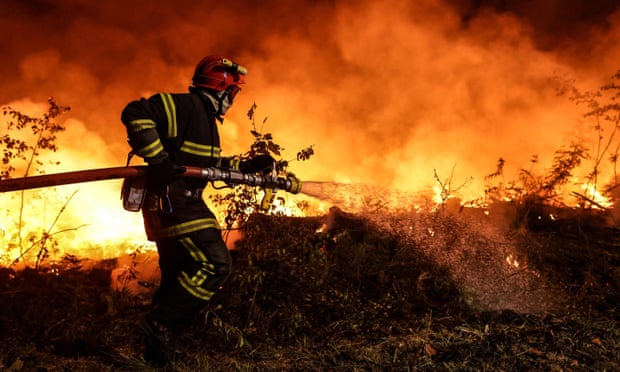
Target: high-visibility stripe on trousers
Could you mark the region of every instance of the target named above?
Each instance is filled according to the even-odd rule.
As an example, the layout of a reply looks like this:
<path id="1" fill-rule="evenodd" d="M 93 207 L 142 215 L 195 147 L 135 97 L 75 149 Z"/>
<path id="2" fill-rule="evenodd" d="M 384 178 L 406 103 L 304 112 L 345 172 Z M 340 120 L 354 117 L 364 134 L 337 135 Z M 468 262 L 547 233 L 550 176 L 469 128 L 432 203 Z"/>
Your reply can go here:
<path id="1" fill-rule="evenodd" d="M 176 254 L 186 257 L 183 261 L 182 269 L 176 275 L 176 279 L 182 288 L 192 296 L 204 301 L 209 301 L 230 274 L 232 263 L 231 257 L 218 229 L 209 228 L 196 231 L 173 238 L 167 239 L 166 246 L 175 245 Z"/>

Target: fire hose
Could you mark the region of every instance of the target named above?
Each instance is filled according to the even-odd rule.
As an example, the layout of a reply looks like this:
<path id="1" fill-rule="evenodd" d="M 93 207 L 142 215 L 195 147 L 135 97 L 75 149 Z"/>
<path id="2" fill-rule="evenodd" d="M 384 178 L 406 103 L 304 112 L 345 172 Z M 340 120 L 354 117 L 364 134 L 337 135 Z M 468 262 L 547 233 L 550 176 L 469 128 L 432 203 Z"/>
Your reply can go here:
<path id="1" fill-rule="evenodd" d="M 0 192 L 5 192 L 78 183 L 115 179 L 138 177 L 145 175 L 147 166 L 126 166 L 85 170 L 6 179 L 0 180 Z M 222 181 L 229 185 L 242 185 L 256 186 L 273 190 L 282 190 L 295 194 L 301 191 L 301 182 L 295 176 L 282 177 L 271 175 L 267 175 L 243 173 L 239 171 L 212 167 L 205 168 L 195 167 L 185 167 L 186 171 L 180 175 L 184 177 L 199 178 L 209 181 Z"/>

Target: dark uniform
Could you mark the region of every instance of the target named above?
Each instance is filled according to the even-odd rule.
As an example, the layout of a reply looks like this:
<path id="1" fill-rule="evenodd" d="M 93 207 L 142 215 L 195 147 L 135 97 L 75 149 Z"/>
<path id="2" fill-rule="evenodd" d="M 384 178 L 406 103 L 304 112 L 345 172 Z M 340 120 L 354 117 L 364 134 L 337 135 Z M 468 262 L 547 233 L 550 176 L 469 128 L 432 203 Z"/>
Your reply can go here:
<path id="1" fill-rule="evenodd" d="M 153 298 L 153 310 L 139 323 L 145 334 L 145 360 L 158 366 L 167 365 L 175 356 L 175 337 L 178 331 L 189 323 L 212 297 L 230 275 L 232 263 L 215 216 L 202 199 L 206 180 L 182 177 L 183 166 L 232 168 L 247 173 L 257 172 L 274 163 L 273 158 L 266 153 L 244 161 L 231 157 L 222 157 L 217 124 L 232 104 L 248 70 L 223 56 L 210 55 L 201 60 L 196 67 L 189 93 L 161 93 L 129 103 L 122 112 L 121 119 L 126 128 L 132 152 L 148 162 L 146 199 L 142 209 L 146 233 L 149 240 L 155 241 L 158 249 L 161 283 Z"/>
<path id="2" fill-rule="evenodd" d="M 231 258 L 221 235 L 217 219 L 201 197 L 206 181 L 200 179 L 178 178 L 166 186 L 153 185 L 149 187 L 143 210 L 145 228 L 148 239 L 157 242 L 161 275 L 161 285 L 154 298 L 153 319 L 173 329 L 181 327 L 190 321 L 228 277 L 231 269 Z M 167 155 L 174 164 L 201 167 L 229 167 L 238 168 L 238 160 L 231 158 L 222 158 L 214 107 L 205 96 L 195 93 L 177 94 L 161 93 L 149 98 L 131 102 L 124 109 L 121 118 L 127 130 L 130 145 L 134 153 L 146 159 L 155 159 Z"/>

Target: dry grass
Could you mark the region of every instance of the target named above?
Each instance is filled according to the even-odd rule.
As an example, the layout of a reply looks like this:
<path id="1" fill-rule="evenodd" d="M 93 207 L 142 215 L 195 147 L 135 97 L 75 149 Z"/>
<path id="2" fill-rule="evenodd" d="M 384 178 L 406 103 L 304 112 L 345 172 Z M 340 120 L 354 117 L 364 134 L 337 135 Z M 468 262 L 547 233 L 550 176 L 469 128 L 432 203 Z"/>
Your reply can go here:
<path id="1" fill-rule="evenodd" d="M 556 221 L 537 221 L 519 229 L 499 229 L 465 213 L 394 214 L 352 215 L 336 210 L 323 218 L 255 217 L 249 222 L 238 250 L 233 251 L 236 273 L 183 338 L 188 357 L 174 364 L 177 371 L 265 371 L 269 370 L 418 371 L 510 371 L 533 370 L 564 371 L 612 371 L 620 369 L 620 330 L 618 308 L 620 281 L 620 232 L 604 226 L 596 216 L 581 215 Z M 150 370 L 140 359 L 140 342 L 136 322 L 148 308 L 143 299 L 153 288 L 144 288 L 142 293 L 115 289 L 111 280 L 117 261 L 94 262 L 68 260 L 46 270 L 0 271 L 0 325 L 1 329 L 0 367 L 9 371 L 131 371 Z M 316 232 L 325 223 L 326 229 Z"/>

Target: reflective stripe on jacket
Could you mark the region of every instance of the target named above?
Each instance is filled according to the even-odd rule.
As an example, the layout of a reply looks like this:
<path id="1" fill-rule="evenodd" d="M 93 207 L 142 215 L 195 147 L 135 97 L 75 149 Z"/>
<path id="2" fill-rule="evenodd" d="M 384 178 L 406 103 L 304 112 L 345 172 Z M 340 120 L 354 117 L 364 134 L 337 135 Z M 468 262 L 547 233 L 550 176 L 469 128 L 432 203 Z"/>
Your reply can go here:
<path id="1" fill-rule="evenodd" d="M 126 128 L 129 142 L 133 152 L 148 162 L 168 155 L 175 164 L 184 166 L 238 168 L 239 160 L 235 158 L 221 158 L 220 140 L 213 106 L 209 100 L 195 93 L 158 93 L 147 99 L 143 98 L 129 103 L 122 112 L 121 119 Z M 150 193 L 143 209 L 147 237 L 152 241 L 181 235 L 207 228 L 220 228 L 214 215 L 201 198 L 186 197 L 186 190 L 204 187 L 205 180 L 185 178 L 175 181 L 169 186 L 165 196 L 169 204 L 164 211 L 161 207 L 163 195 Z"/>

